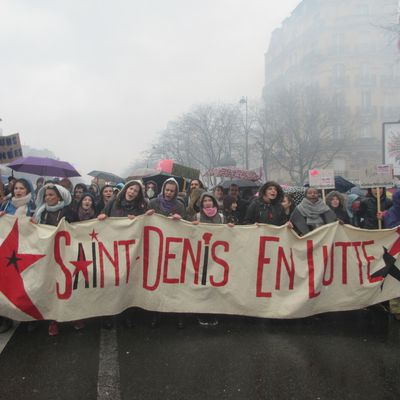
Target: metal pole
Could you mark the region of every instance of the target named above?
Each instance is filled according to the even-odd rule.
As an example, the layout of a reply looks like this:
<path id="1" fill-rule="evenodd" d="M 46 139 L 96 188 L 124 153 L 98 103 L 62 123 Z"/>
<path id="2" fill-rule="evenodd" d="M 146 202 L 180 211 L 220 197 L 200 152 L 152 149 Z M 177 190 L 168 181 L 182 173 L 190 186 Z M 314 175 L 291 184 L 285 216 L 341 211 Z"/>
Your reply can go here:
<path id="1" fill-rule="evenodd" d="M 245 169 L 248 170 L 249 168 L 249 163 L 248 135 L 248 101 L 247 96 L 243 96 L 240 100 L 239 104 L 245 104 L 245 151 Z"/>
<path id="2" fill-rule="evenodd" d="M 247 95 L 245 99 L 246 100 L 245 119 L 245 160 L 246 170 L 250 169 L 249 168 L 249 162 L 248 135 L 248 106 Z"/>

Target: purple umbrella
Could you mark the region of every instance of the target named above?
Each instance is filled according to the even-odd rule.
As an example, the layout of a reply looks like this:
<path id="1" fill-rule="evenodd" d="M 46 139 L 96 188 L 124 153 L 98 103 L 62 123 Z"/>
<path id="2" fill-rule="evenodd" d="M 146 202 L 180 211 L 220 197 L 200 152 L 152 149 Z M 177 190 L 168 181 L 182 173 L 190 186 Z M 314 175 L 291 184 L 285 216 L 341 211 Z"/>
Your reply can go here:
<path id="1" fill-rule="evenodd" d="M 7 165 L 10 168 L 15 171 L 28 173 L 37 175 L 41 176 L 64 177 L 70 177 L 81 176 L 77 170 L 73 166 L 67 162 L 61 161 L 46 157 L 37 157 L 29 156 L 27 157 L 21 157 Z"/>

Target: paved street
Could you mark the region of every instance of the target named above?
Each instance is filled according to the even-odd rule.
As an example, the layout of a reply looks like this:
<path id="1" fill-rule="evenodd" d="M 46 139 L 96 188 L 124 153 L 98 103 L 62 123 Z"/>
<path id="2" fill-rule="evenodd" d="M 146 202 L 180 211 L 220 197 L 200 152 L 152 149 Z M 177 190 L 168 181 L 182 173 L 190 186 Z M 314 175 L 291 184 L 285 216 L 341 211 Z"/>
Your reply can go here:
<path id="1" fill-rule="evenodd" d="M 36 400 L 81 399 L 315 399 L 400 399 L 400 324 L 378 308 L 358 311 L 326 314 L 299 320 L 267 320 L 224 316 L 217 327 L 200 327 L 194 315 L 187 318 L 185 330 L 178 330 L 175 325 L 176 319 L 170 315 L 163 316 L 157 328 L 150 328 L 150 314 L 142 312 L 135 314 L 136 326 L 128 330 L 119 323 L 113 330 L 102 329 L 99 320 L 88 321 L 85 330 L 77 332 L 70 324 L 62 324 L 59 337 L 47 337 L 47 324 L 42 322 L 34 332 L 26 333 L 24 323 L 18 327 L 0 356 L 0 399 Z"/>

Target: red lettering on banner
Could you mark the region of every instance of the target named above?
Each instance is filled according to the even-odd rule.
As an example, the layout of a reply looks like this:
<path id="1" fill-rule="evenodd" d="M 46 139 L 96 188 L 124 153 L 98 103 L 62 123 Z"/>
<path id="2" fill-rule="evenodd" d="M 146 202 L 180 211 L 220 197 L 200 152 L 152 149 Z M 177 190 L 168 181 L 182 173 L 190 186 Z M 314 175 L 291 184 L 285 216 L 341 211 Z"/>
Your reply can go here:
<path id="1" fill-rule="evenodd" d="M 182 238 L 172 237 L 167 237 L 165 243 L 164 267 L 163 276 L 163 281 L 164 283 L 173 284 L 178 284 L 179 282 L 179 278 L 172 278 L 168 277 L 168 270 L 169 260 L 177 259 L 176 258 L 176 254 L 170 252 L 170 243 L 180 243 L 184 240 Z"/>
<path id="2" fill-rule="evenodd" d="M 114 240 L 113 246 L 114 244 L 114 259 L 108 251 L 102 242 L 99 242 L 100 267 L 100 274 L 101 272 L 100 280 L 100 285 L 103 289 L 104 285 L 104 253 L 113 266 L 115 271 L 115 286 L 119 286 L 119 261 L 118 246 L 118 242 Z"/>
<path id="3" fill-rule="evenodd" d="M 357 263 L 359 271 L 359 280 L 361 286 L 363 283 L 363 265 L 361 260 L 360 255 L 358 248 L 361 246 L 361 242 L 352 242 L 352 246 L 353 246 L 356 253 Z"/>
<path id="4" fill-rule="evenodd" d="M 65 277 L 65 283 L 64 292 L 60 292 L 60 286 L 59 282 L 56 282 L 56 286 L 57 298 L 65 300 L 70 298 L 72 294 L 72 277 L 71 273 L 68 268 L 64 264 L 61 256 L 60 245 L 60 241 L 62 238 L 65 239 L 65 245 L 70 246 L 71 239 L 70 234 L 66 231 L 61 231 L 56 234 L 54 242 L 54 253 L 55 261 L 60 267 Z"/>
<path id="5" fill-rule="evenodd" d="M 211 250 L 211 257 L 214 262 L 222 266 L 224 270 L 223 278 L 220 282 L 216 282 L 213 275 L 210 275 L 209 277 L 211 285 L 217 287 L 225 286 L 227 284 L 229 275 L 229 264 L 224 260 L 216 256 L 216 248 L 220 246 L 222 246 L 224 250 L 225 253 L 229 251 L 229 243 L 225 241 L 217 241 L 212 245 Z"/>
<path id="6" fill-rule="evenodd" d="M 163 233 L 159 228 L 151 226 L 145 226 L 143 232 L 143 288 L 152 291 L 156 290 L 159 285 L 161 276 L 162 261 L 163 247 Z M 149 265 L 150 251 L 150 232 L 154 232 L 158 237 L 158 250 L 157 269 L 157 273 L 155 281 L 153 285 L 148 284 Z"/>
<path id="7" fill-rule="evenodd" d="M 329 259 L 328 246 L 324 245 L 323 246 L 324 269 L 322 283 L 324 286 L 328 286 L 332 284 L 334 277 L 334 245 L 332 244 L 331 248 L 330 259 L 330 263 L 329 263 Z M 331 264 L 330 265 L 330 269 L 329 278 L 326 277 L 328 268 L 328 264 Z"/>
<path id="8" fill-rule="evenodd" d="M 313 241 L 311 240 L 307 240 L 307 258 L 308 262 L 309 278 L 309 298 L 314 298 L 319 296 L 321 292 L 316 292 L 315 287 L 315 271 L 313 253 Z"/>
<path id="9" fill-rule="evenodd" d="M 262 290 L 263 276 L 264 266 L 270 263 L 270 258 L 265 256 L 265 246 L 266 242 L 278 242 L 281 240 L 277 237 L 265 236 L 261 236 L 260 239 L 259 245 L 258 266 L 257 270 L 256 293 L 256 297 L 266 297 L 268 298 L 272 296 L 272 292 L 267 292 Z"/>
<path id="10" fill-rule="evenodd" d="M 378 282 L 383 280 L 385 279 L 381 276 L 374 278 L 371 277 L 371 262 L 375 260 L 375 257 L 373 256 L 368 255 L 366 250 L 366 246 L 373 245 L 375 244 L 374 240 L 370 240 L 370 241 L 363 242 L 362 245 L 363 254 L 367 263 L 367 278 L 369 282 L 369 283 L 373 283 Z"/>
<path id="11" fill-rule="evenodd" d="M 276 290 L 280 290 L 281 278 L 282 262 L 284 263 L 289 279 L 289 290 L 293 290 L 294 286 L 295 268 L 292 249 L 290 249 L 290 256 L 291 266 L 290 268 L 289 263 L 285 254 L 283 246 L 279 246 L 278 249 L 278 261 L 276 279 L 276 284 L 275 288 Z"/>
<path id="12" fill-rule="evenodd" d="M 335 245 L 337 247 L 341 247 L 342 249 L 342 282 L 343 284 L 347 284 L 347 249 L 352 246 L 351 242 L 336 242 Z"/>
<path id="13" fill-rule="evenodd" d="M 191 262 L 193 266 L 194 270 L 194 284 L 198 285 L 199 281 L 199 271 L 201 259 L 201 252 L 202 242 L 200 241 L 197 242 L 197 247 L 196 258 L 194 252 L 189 239 L 184 239 L 183 246 L 183 252 L 182 257 L 181 270 L 180 283 L 185 283 L 185 279 L 186 273 L 188 255 L 190 255 Z"/>
<path id="14" fill-rule="evenodd" d="M 130 245 L 134 245 L 136 242 L 136 240 L 122 240 L 117 242 L 119 246 L 124 246 L 125 248 L 126 271 L 126 283 L 130 282 L 129 281 L 131 268 L 131 263 L 130 259 L 131 259 L 129 251 L 129 247 Z"/>

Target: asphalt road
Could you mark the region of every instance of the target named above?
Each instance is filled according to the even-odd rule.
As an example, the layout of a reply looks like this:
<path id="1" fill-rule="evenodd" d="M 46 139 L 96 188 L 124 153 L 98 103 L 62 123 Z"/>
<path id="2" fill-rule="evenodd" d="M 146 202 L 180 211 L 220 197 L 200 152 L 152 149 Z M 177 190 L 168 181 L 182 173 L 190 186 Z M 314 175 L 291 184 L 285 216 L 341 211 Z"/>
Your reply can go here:
<path id="1" fill-rule="evenodd" d="M 88 320 L 85 328 L 78 332 L 69 324 L 62 324 L 59 337 L 47 336 L 47 324 L 42 321 L 34 332 L 26 333 L 24 323 L 18 327 L 0 355 L 0 399 L 36 400 L 125 399 L 271 399 L 396 399 L 400 399 L 400 324 L 378 308 L 351 312 L 331 313 L 298 320 L 275 320 L 220 316 L 218 327 L 200 327 L 195 316 L 187 316 L 185 329 L 176 329 L 176 318 L 172 315 L 163 315 L 157 328 L 150 327 L 151 314 L 139 311 L 135 315 L 135 326 L 129 330 L 118 320 L 115 329 L 103 329 L 99 320 Z"/>

